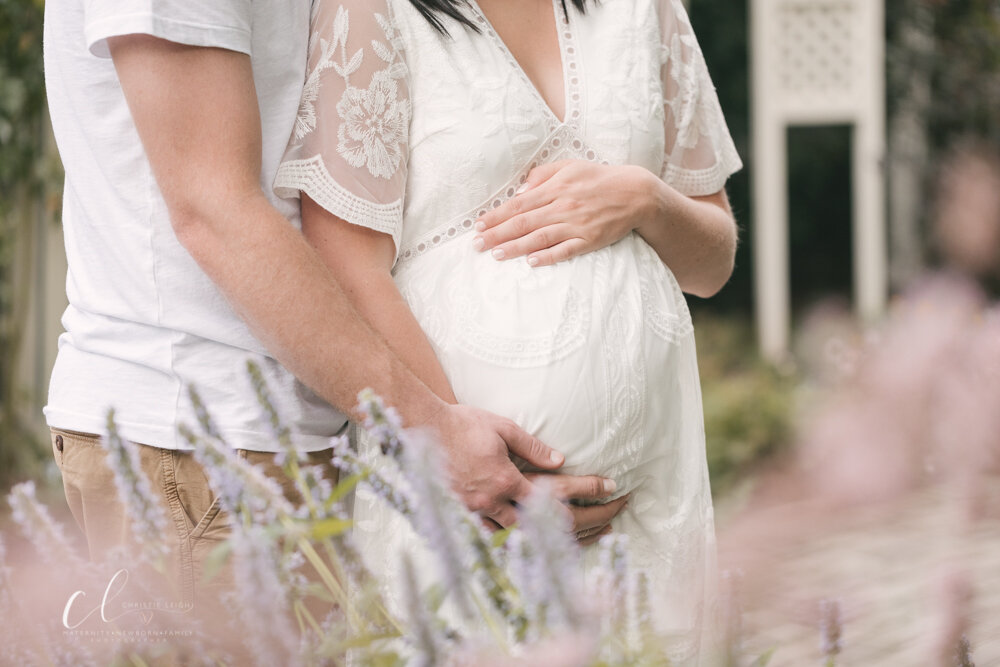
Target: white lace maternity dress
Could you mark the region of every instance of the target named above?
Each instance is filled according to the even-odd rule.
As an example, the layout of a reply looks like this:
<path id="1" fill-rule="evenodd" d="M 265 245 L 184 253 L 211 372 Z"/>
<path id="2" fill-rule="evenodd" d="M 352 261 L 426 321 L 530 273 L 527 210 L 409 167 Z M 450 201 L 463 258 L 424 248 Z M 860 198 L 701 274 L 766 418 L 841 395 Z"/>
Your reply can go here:
<path id="1" fill-rule="evenodd" d="M 687 196 L 717 193 L 740 164 L 701 53 L 681 0 L 600 0 L 581 14 L 570 5 L 567 19 L 558 0 L 553 1 L 564 73 L 565 118 L 557 119 L 474 3 L 470 15 L 481 35 L 448 21 L 449 36 L 440 35 L 407 0 L 316 0 L 309 72 L 294 134 L 274 186 L 280 195 L 294 197 L 303 192 L 341 219 L 391 235 L 397 247 L 394 280 L 431 341 L 459 400 L 508 417 L 567 455 L 566 471 L 613 477 L 621 493 L 632 491 L 630 506 L 614 523 L 615 532 L 629 536 L 632 561 L 651 573 L 658 628 L 676 638 L 673 652 L 678 664 L 696 664 L 705 625 L 714 559 L 713 513 L 705 457 L 702 407 L 691 319 L 677 281 L 653 250 L 634 232 L 612 246 L 551 267 L 531 269 L 523 258 L 500 262 L 472 247 L 472 227 L 478 215 L 510 198 L 535 165 L 567 158 L 644 166 Z M 420 550 L 407 526 L 369 494 L 357 492 L 356 530 L 369 559 L 382 571 L 395 562 L 394 549 Z"/>

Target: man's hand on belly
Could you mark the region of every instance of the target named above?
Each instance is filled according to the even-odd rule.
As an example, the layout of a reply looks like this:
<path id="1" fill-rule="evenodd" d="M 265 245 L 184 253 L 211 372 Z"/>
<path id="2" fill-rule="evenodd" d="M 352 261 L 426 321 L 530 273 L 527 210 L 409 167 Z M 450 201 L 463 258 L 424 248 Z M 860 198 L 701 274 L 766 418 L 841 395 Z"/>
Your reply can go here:
<path id="1" fill-rule="evenodd" d="M 540 442 L 511 421 L 483 410 L 461 405 L 447 405 L 435 421 L 447 458 L 453 487 L 468 508 L 502 527 L 509 527 L 517 522 L 516 502 L 524 498 L 531 492 L 532 486 L 510 458 L 512 454 L 543 470 L 555 470 L 564 463 L 564 456 Z"/>
<path id="2" fill-rule="evenodd" d="M 597 502 L 614 493 L 614 482 L 595 476 L 572 476 L 548 472 L 523 474 L 510 459 L 514 455 L 531 466 L 546 471 L 558 469 L 564 462 L 563 456 L 527 433 L 513 422 L 480 409 L 459 405 L 448 405 L 435 422 L 447 457 L 453 487 L 468 507 L 499 527 L 509 527 L 517 522 L 516 503 L 526 497 L 533 488 L 530 479 L 545 474 L 557 498 L 564 501 Z M 577 506 L 567 504 L 576 538 L 583 544 L 590 544 L 608 531 L 611 521 L 627 504 L 627 496 L 603 505 Z"/>

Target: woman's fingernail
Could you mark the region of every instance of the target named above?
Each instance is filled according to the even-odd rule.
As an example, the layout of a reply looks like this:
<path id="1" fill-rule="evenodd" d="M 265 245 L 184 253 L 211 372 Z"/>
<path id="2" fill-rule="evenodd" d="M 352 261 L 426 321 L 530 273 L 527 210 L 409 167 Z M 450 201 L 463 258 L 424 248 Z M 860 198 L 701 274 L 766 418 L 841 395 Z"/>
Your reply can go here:
<path id="1" fill-rule="evenodd" d="M 529 190 L 532 186 L 526 182 L 519 186 L 515 192 L 515 196 L 523 193 Z"/>
<path id="2" fill-rule="evenodd" d="M 491 253 L 494 259 L 499 260 L 504 259 L 505 255 L 503 248 L 494 248 Z"/>
<path id="3" fill-rule="evenodd" d="M 538 265 L 540 261 L 538 257 L 532 256 L 528 256 L 527 261 L 528 265 L 534 267 Z"/>
<path id="4" fill-rule="evenodd" d="M 477 221 L 474 226 L 474 229 L 479 232 L 485 231 L 486 227 L 485 223 L 481 221 Z"/>
<path id="5" fill-rule="evenodd" d="M 478 251 L 482 251 L 484 249 L 485 243 L 484 239 L 479 236 L 475 236 L 472 242 L 473 248 Z"/>
<path id="6" fill-rule="evenodd" d="M 610 494 L 615 492 L 617 488 L 616 481 L 609 479 L 604 479 L 603 483 L 603 487 L 605 494 Z"/>
<path id="7" fill-rule="evenodd" d="M 550 461 L 554 464 L 559 464 L 561 465 L 564 460 L 564 458 L 562 454 L 558 452 L 553 450 L 550 454 Z"/>

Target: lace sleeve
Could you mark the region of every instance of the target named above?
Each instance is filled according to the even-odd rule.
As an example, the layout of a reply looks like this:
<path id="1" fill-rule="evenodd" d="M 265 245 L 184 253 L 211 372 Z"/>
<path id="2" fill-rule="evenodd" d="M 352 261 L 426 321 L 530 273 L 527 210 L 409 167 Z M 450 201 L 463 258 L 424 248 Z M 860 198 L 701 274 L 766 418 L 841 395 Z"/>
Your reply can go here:
<path id="1" fill-rule="evenodd" d="M 406 68 L 399 39 L 384 0 L 318 0 L 314 3 L 307 74 L 293 135 L 275 177 L 274 190 L 280 197 L 298 197 L 304 192 L 326 210 L 348 222 L 391 235 L 399 252 L 410 118 Z"/>
<path id="2" fill-rule="evenodd" d="M 731 137 L 701 50 L 681 0 L 662 0 L 660 14 L 662 43 L 661 52 L 662 79 L 664 98 L 665 148 L 661 178 L 682 193 L 691 196 L 710 195 L 721 190 L 729 176 L 743 168 Z"/>

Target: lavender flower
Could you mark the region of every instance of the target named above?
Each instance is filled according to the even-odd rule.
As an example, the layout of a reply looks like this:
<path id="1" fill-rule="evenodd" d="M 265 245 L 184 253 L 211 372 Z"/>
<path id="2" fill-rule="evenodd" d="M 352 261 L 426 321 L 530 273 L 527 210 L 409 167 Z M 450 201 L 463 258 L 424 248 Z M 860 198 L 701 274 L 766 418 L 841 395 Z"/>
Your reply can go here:
<path id="1" fill-rule="evenodd" d="M 647 573 L 641 569 L 631 573 L 629 580 L 629 596 L 631 600 L 628 628 L 626 634 L 630 641 L 632 650 L 636 655 L 641 654 L 648 638 L 652 637 L 653 631 L 651 613 L 651 601 L 649 595 L 650 580 Z"/>
<path id="2" fill-rule="evenodd" d="M 282 568 L 276 547 L 263 526 L 236 527 L 230 539 L 233 549 L 234 594 L 238 613 L 246 631 L 244 635 L 257 665 L 268 667 L 272 665 L 298 665 L 298 643 L 297 634 L 290 621 L 286 589 L 282 581 Z"/>
<path id="3" fill-rule="evenodd" d="M 210 438 L 218 440 L 224 440 L 214 423 L 205 405 L 194 387 L 190 385 L 188 393 L 198 423 L 205 435 Z"/>
<path id="4" fill-rule="evenodd" d="M 537 485 L 520 506 L 520 521 L 518 530 L 523 532 L 519 546 L 519 553 L 514 551 L 512 567 L 518 574 L 526 608 L 536 610 L 528 616 L 538 616 L 549 631 L 564 627 L 577 628 L 584 620 L 580 612 L 583 603 L 578 597 L 581 582 L 577 581 L 580 572 L 579 549 L 570 537 L 570 529 L 564 513 L 560 510 L 546 485 L 542 483 Z"/>
<path id="5" fill-rule="evenodd" d="M 205 413 L 206 423 L 202 424 L 207 437 L 199 437 L 183 424 L 179 429 L 182 435 L 194 448 L 195 459 L 201 464 L 208 478 L 209 484 L 218 496 L 221 508 L 236 517 L 242 517 L 248 513 L 251 520 L 263 524 L 272 523 L 278 516 L 294 514 L 294 507 L 284 496 L 278 484 L 259 469 L 238 456 L 236 452 L 222 440 L 212 434 L 213 428 Z M 193 403 L 201 404 L 193 387 L 190 391 Z"/>
<path id="6" fill-rule="evenodd" d="M 603 586 L 601 594 L 612 601 L 612 616 L 619 618 L 624 617 L 625 599 L 625 583 L 629 567 L 628 548 L 629 540 L 627 535 L 621 534 L 611 534 L 599 542 L 599 580 Z"/>
<path id="7" fill-rule="evenodd" d="M 6 549 L 1 533 L 0 536 L 0 618 L 6 618 L 13 602 L 10 597 L 11 571 L 6 562 Z"/>
<path id="8" fill-rule="evenodd" d="M 541 602 L 535 592 L 539 585 L 535 581 L 537 574 L 533 569 L 534 560 L 528 543 L 522 531 L 514 529 L 508 536 L 505 544 L 507 556 L 507 564 L 513 585 L 521 597 L 524 621 L 523 626 L 517 636 L 520 641 L 536 641 L 540 635 L 540 630 L 544 622 L 544 614 Z"/>
<path id="9" fill-rule="evenodd" d="M 68 568 L 74 571 L 81 571 L 84 566 L 82 561 L 77 555 L 59 524 L 52 518 L 47 508 L 37 500 L 34 481 L 27 481 L 14 486 L 8 496 L 8 501 L 12 509 L 12 517 L 46 563 L 62 570 Z"/>
<path id="10" fill-rule="evenodd" d="M 162 506 L 152 491 L 149 481 L 141 469 L 137 445 L 126 441 L 120 437 L 114 419 L 114 409 L 107 414 L 107 437 L 103 440 L 103 444 L 108 453 L 109 464 L 114 474 L 119 496 L 132 523 L 132 530 L 135 538 L 141 546 L 143 556 L 150 562 L 155 564 L 162 563 L 168 552 L 168 548 L 162 536 L 166 533 L 167 521 Z"/>
<path id="11" fill-rule="evenodd" d="M 418 585 L 413 566 L 408 554 L 403 554 L 403 562 L 405 603 L 412 631 L 408 635 L 409 642 L 416 655 L 407 663 L 412 667 L 433 667 L 443 662 L 447 640 L 442 634 L 432 614 L 428 609 Z"/>
<path id="12" fill-rule="evenodd" d="M 440 473 L 446 466 L 434 444 L 420 434 L 402 430 L 398 414 L 371 391 L 359 393 L 359 409 L 366 417 L 362 438 L 370 438 L 385 458 L 364 462 L 343 442 L 336 450 L 335 460 L 349 473 L 361 477 L 360 481 L 403 515 L 439 556 L 445 588 L 465 615 L 472 613 L 467 601 L 483 591 L 489 603 L 519 639 L 524 637 L 527 621 L 515 587 L 497 558 L 496 551 L 478 517 L 471 513 L 444 482 Z"/>
<path id="13" fill-rule="evenodd" d="M 840 605 L 837 600 L 824 598 L 819 601 L 820 623 L 820 646 L 821 654 L 827 659 L 826 664 L 832 667 L 836 656 L 842 651 L 842 625 Z"/>
<path id="14" fill-rule="evenodd" d="M 306 466 L 297 470 L 297 483 L 305 501 L 296 511 L 297 518 L 304 519 L 314 519 L 318 520 L 334 516 L 335 512 L 332 503 L 327 503 L 333 494 L 333 485 L 324 473 L 323 468 L 319 466 Z"/>
<path id="15" fill-rule="evenodd" d="M 955 665 L 957 667 L 975 667 L 975 664 L 972 659 L 971 650 L 971 645 L 967 636 L 963 634 L 959 639 L 956 646 Z"/>
<path id="16" fill-rule="evenodd" d="M 590 577 L 591 585 L 588 591 L 592 599 L 600 601 L 601 606 L 597 610 L 599 614 L 599 658 L 603 664 L 620 664 L 628 659 L 625 654 L 626 622 L 628 616 L 627 581 L 629 574 L 628 537 L 622 534 L 612 533 L 599 541 L 596 547 L 598 560 L 597 565 Z"/>
<path id="17" fill-rule="evenodd" d="M 474 613 L 469 602 L 469 593 L 465 575 L 471 568 L 475 558 L 461 541 L 461 535 L 456 529 L 465 519 L 465 509 L 460 500 L 440 481 L 445 465 L 434 444 L 412 434 L 393 433 L 391 440 L 402 445 L 401 454 L 402 470 L 413 492 L 412 520 L 414 527 L 439 558 L 439 564 L 446 592 L 450 594 L 464 615 L 470 616 Z"/>
<path id="18" fill-rule="evenodd" d="M 275 438 L 282 447 L 282 458 L 278 465 L 283 465 L 285 458 L 290 455 L 298 461 L 301 453 L 296 450 L 292 441 L 290 429 L 284 424 L 280 417 L 273 401 L 261 368 L 254 361 L 247 359 L 247 369 L 253 389 L 260 405 L 264 411 Z"/>
<path id="19" fill-rule="evenodd" d="M 5 547 L 2 539 L 0 539 L 0 619 L 4 620 L 0 625 L 0 664 L 34 664 L 38 661 L 37 657 L 32 655 L 25 645 L 17 624 L 10 622 L 20 617 L 20 611 L 11 595 L 12 571 L 7 565 Z"/>
<path id="20" fill-rule="evenodd" d="M 723 587 L 724 603 L 722 625 L 725 635 L 725 664 L 729 667 L 736 667 L 743 650 L 743 611 L 742 590 L 743 574 L 742 570 L 725 570 L 721 576 Z"/>
<path id="21" fill-rule="evenodd" d="M 343 473 L 350 477 L 358 477 L 360 482 L 368 487 L 390 506 L 406 517 L 412 517 L 412 502 L 407 489 L 391 482 L 386 478 L 370 464 L 363 461 L 345 444 L 334 445 L 334 465 Z"/>
<path id="22" fill-rule="evenodd" d="M 384 401 L 369 388 L 358 393 L 358 409 L 364 416 L 364 427 L 368 434 L 379 444 L 383 454 L 393 457 L 397 456 L 402 445 L 399 436 L 403 432 L 402 421 L 398 413 L 394 408 L 385 406 Z"/>
<path id="23" fill-rule="evenodd" d="M 529 624 L 520 596 L 501 558 L 502 551 L 495 549 L 490 536 L 481 523 L 471 512 L 467 512 L 463 524 L 467 541 L 470 545 L 476 563 L 473 569 L 492 606 L 505 621 L 513 632 L 517 642 L 525 639 Z"/>
<path id="24" fill-rule="evenodd" d="M 58 522 L 54 520 L 46 507 L 38 501 L 34 482 L 28 481 L 13 486 L 7 499 L 12 509 L 12 517 L 50 569 L 57 574 L 70 573 L 90 579 L 94 569 L 78 557 Z M 0 652 L 4 664 L 40 664 L 71 665 L 94 664 L 94 660 L 87 648 L 75 642 L 62 642 L 52 637 L 44 637 L 40 649 L 46 653 L 45 658 L 40 660 L 28 646 L 21 645 L 25 635 L 18 630 L 16 637 L 4 639 Z M 4 603 L 0 600 L 1 626 L 5 626 L 14 619 L 15 605 L 13 600 L 9 600 L 9 606 L 3 609 Z M 9 590 L 6 581 L 2 581 L 2 589 L 4 598 Z M 6 570 L 1 574 L 5 578 L 11 574 Z"/>

